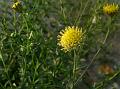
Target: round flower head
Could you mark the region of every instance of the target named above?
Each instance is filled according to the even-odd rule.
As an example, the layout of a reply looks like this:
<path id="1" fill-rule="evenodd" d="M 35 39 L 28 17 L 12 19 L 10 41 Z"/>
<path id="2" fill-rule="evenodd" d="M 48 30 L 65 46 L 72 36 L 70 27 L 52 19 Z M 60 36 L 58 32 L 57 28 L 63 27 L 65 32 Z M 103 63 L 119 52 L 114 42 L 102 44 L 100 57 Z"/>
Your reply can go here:
<path id="1" fill-rule="evenodd" d="M 84 36 L 83 38 L 84 32 L 83 34 L 82 28 L 80 28 L 72 26 L 72 27 L 69 26 L 64 29 L 66 30 L 62 30 L 58 36 L 58 42 L 59 40 L 58 45 L 62 47 L 62 51 L 63 50 L 66 52 L 76 48 L 76 47 L 80 45 L 80 44 L 83 40 Z"/>
<path id="2" fill-rule="evenodd" d="M 12 6 L 12 10 L 13 9 L 17 12 L 21 12 L 22 10 L 22 5 L 20 1 L 15 2 Z"/>
<path id="3" fill-rule="evenodd" d="M 119 8 L 118 4 L 113 4 L 115 3 L 111 4 L 107 4 L 103 6 L 103 12 L 109 15 L 116 13 L 119 9 Z"/>

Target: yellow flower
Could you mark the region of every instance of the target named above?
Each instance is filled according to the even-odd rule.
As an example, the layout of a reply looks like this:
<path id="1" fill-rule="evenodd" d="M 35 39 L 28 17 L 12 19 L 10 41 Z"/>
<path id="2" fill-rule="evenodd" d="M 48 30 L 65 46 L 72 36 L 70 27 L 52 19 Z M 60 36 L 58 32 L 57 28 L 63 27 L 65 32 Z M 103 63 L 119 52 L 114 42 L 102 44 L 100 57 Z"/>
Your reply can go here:
<path id="1" fill-rule="evenodd" d="M 103 12 L 109 15 L 116 13 L 119 9 L 119 8 L 118 4 L 113 4 L 115 3 L 111 4 L 107 4 L 103 6 Z"/>
<path id="2" fill-rule="evenodd" d="M 20 1 L 15 2 L 12 6 L 12 10 L 13 9 L 17 12 L 21 12 L 22 10 L 22 5 Z"/>
<path id="3" fill-rule="evenodd" d="M 76 47 L 80 45 L 80 44 L 83 40 L 84 36 L 83 38 L 84 32 L 83 33 L 82 28 L 80 28 L 73 26 L 71 27 L 69 26 L 64 29 L 66 30 L 62 30 L 58 36 L 58 42 L 59 40 L 58 45 L 62 47 L 62 51 L 63 50 L 66 52 L 76 48 Z"/>

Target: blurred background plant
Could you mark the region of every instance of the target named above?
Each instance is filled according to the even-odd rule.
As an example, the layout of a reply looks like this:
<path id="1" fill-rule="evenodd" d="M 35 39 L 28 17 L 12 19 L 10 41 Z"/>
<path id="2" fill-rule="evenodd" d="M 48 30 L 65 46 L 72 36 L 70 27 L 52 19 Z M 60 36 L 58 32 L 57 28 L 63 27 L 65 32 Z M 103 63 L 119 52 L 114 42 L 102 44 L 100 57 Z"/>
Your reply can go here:
<path id="1" fill-rule="evenodd" d="M 120 55 L 119 57 L 120 52 L 119 33 L 120 21 L 119 16 L 120 18 L 120 9 L 112 15 L 108 15 L 103 12 L 103 6 L 107 3 L 111 3 L 120 4 L 120 0 L 59 0 L 21 0 L 19 4 L 15 4 L 18 0 L 1 0 L 0 3 L 0 63 L 0 88 L 3 89 L 63 89 L 120 89 L 119 80 L 120 74 Z M 67 26 L 75 26 L 82 27 L 85 32 L 86 37 L 83 45 L 78 48 L 75 54 L 73 51 L 65 53 L 57 44 L 57 36 L 61 30 Z M 74 63 L 73 59 L 75 59 L 75 66 L 76 64 L 75 71 L 75 77 L 73 77 L 73 69 Z M 18 6 L 18 9 L 13 9 Z M 14 8 L 11 7 L 14 5 Z"/>

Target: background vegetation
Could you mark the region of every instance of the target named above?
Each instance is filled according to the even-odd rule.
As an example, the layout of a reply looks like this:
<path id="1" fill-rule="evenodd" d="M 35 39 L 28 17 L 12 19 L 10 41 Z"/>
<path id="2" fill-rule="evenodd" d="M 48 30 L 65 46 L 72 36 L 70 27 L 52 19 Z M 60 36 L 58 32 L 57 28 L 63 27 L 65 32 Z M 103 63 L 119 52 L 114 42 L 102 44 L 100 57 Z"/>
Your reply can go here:
<path id="1" fill-rule="evenodd" d="M 114 37 L 116 32 L 120 29 L 120 12 L 117 13 L 113 16 L 109 16 L 104 13 L 102 9 L 103 5 L 107 2 L 120 4 L 119 0 L 88 0 L 22 0 L 22 9 L 21 7 L 22 12 L 15 12 L 11 7 L 15 1 L 9 0 L 0 1 L 0 61 L 0 89 L 119 89 L 120 83 L 119 85 L 120 69 L 120 64 L 119 60 L 115 61 L 112 57 L 113 54 L 111 50 L 114 49 L 112 44 L 110 40 Z M 82 27 L 86 34 L 86 39 L 81 47 L 77 50 L 75 54 L 73 52 L 69 52 L 65 53 L 57 44 L 57 36 L 61 30 L 67 26 L 75 26 Z M 76 59 L 75 77 L 73 77 L 73 67 L 74 63 L 73 59 Z M 116 58 L 120 60 L 120 57 Z"/>

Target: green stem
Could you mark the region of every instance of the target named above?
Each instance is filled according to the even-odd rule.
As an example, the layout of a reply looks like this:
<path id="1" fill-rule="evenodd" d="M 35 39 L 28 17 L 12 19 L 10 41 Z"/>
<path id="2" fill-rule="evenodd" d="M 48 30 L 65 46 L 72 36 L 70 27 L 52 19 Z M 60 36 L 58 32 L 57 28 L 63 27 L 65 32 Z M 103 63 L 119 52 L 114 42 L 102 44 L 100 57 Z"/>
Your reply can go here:
<path id="1" fill-rule="evenodd" d="M 76 50 L 74 50 L 74 54 L 73 63 L 73 85 L 71 89 L 74 89 L 74 85 L 76 78 L 76 58 L 77 54 L 76 56 Z"/>
<path id="2" fill-rule="evenodd" d="M 14 10 L 13 19 L 14 19 L 13 23 L 15 30 L 15 35 L 17 33 L 16 30 L 16 12 Z"/>

